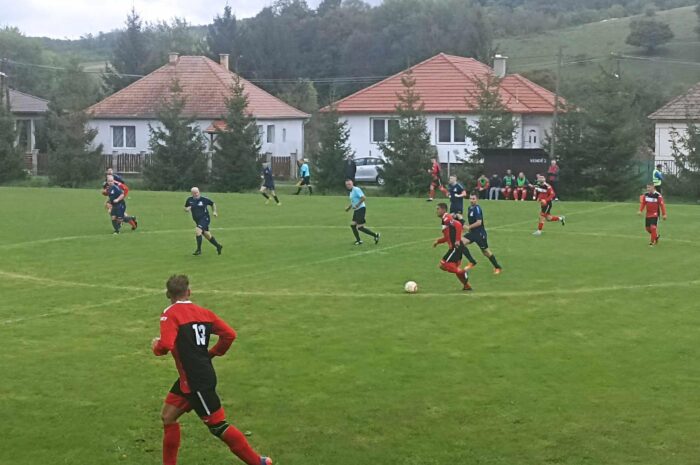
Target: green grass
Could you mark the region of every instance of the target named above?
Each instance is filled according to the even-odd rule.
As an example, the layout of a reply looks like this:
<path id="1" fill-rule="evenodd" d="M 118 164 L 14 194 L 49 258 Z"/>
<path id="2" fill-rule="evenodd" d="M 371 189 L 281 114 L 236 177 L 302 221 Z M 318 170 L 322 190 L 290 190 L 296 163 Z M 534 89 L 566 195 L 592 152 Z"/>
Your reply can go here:
<path id="1" fill-rule="evenodd" d="M 213 221 L 215 236 L 226 246 L 221 257 L 206 243 L 202 257 L 191 256 L 194 245 L 191 221 L 181 208 L 187 193 L 132 192 L 128 210 L 140 217 L 140 230 L 113 237 L 100 194 L 85 190 L 0 188 L 2 224 L 0 238 L 0 374 L 0 464 L 159 464 L 161 400 L 177 375 L 171 358 L 154 358 L 148 344 L 157 333 L 159 313 L 167 304 L 163 283 L 170 274 L 184 272 L 191 276 L 194 300 L 220 313 L 240 334 L 229 355 L 216 361 L 220 394 L 232 423 L 252 432 L 251 443 L 283 465 L 437 464 L 694 464 L 700 452 L 700 404 L 696 398 L 700 378 L 699 249 L 700 206 L 671 205 L 658 248 L 651 248 L 634 204 L 560 202 L 554 212 L 569 215 L 568 225 L 547 224 L 543 237 L 532 237 L 538 210 L 535 203 L 483 202 L 491 246 L 506 270 L 497 278 L 484 258 L 470 276 L 475 292 L 462 295 L 457 279 L 436 269 L 444 250 L 430 247 L 440 232 L 433 205 L 418 199 L 369 198 L 368 225 L 384 234 L 380 246 L 353 247 L 344 197 L 283 196 L 283 207 L 264 206 L 260 196 L 213 194 L 222 215 Z M 192 414 L 183 418 L 182 464 L 234 463 L 229 453 Z M 420 284 L 418 295 L 403 294 L 403 283 L 411 278 Z"/>
<path id="2" fill-rule="evenodd" d="M 629 22 L 639 17 L 628 17 L 550 31 L 532 36 L 505 39 L 498 41 L 499 51 L 510 57 L 509 70 L 513 72 L 522 72 L 540 69 L 555 69 L 558 49 L 562 45 L 566 61 L 575 61 L 578 56 L 592 58 L 605 57 L 615 53 L 667 60 L 694 61 L 695 65 L 677 63 L 622 60 L 620 67 L 623 74 L 662 82 L 676 89 L 684 89 L 698 82 L 698 72 L 700 68 L 700 40 L 694 29 L 698 24 L 698 19 L 692 6 L 656 12 L 657 18 L 669 24 L 675 35 L 673 40 L 652 55 L 646 55 L 639 49 L 626 44 L 625 40 L 629 33 Z M 598 73 L 601 65 L 610 67 L 603 61 L 581 65 L 569 65 L 562 68 L 563 79 L 571 79 L 582 76 L 592 76 Z"/>

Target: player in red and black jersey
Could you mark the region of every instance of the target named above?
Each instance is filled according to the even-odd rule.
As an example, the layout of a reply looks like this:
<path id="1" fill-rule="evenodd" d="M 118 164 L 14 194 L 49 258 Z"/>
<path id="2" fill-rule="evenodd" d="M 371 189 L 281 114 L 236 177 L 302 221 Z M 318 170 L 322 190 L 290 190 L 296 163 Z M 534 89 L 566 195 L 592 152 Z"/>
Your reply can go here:
<path id="1" fill-rule="evenodd" d="M 537 184 L 534 188 L 534 195 L 536 200 L 538 200 L 541 206 L 541 210 L 539 218 L 538 229 L 532 234 L 537 236 L 541 235 L 545 220 L 552 222 L 559 222 L 563 225 L 565 225 L 565 216 L 557 216 L 551 215 L 552 203 L 556 196 L 554 189 L 549 184 L 545 182 L 545 176 L 537 174 Z"/>
<path id="2" fill-rule="evenodd" d="M 236 337 L 235 331 L 211 311 L 198 306 L 190 301 L 189 279 L 183 275 L 175 275 L 170 277 L 166 284 L 168 297 L 172 304 L 163 311 L 160 320 L 160 337 L 153 339 L 152 348 L 155 355 L 160 356 L 172 353 L 179 375 L 166 398 L 162 413 L 164 427 L 163 450 L 163 465 L 176 465 L 180 442 L 180 426 L 177 420 L 183 414 L 193 409 L 207 426 L 210 432 L 225 442 L 233 453 L 248 465 L 272 465 L 272 460 L 266 457 L 262 457 L 251 448 L 243 434 L 235 427 L 227 423 L 224 411 L 216 391 L 217 378 L 211 361 L 213 357 L 222 356 L 227 352 Z M 218 336 L 218 342 L 209 350 L 208 348 L 212 333 Z"/>
<path id="3" fill-rule="evenodd" d="M 649 232 L 651 236 L 650 246 L 653 246 L 657 244 L 660 237 L 658 233 L 658 223 L 659 213 L 661 213 L 663 220 L 667 220 L 666 207 L 662 195 L 657 191 L 653 183 L 649 183 L 647 186 L 647 192 L 640 197 L 640 209 L 638 213 L 640 216 L 646 208 L 646 216 L 645 225 L 647 232 Z"/>
<path id="4" fill-rule="evenodd" d="M 463 290 L 471 292 L 472 288 L 468 281 L 468 275 L 466 270 L 460 269 L 462 255 L 461 238 L 463 226 L 461 222 L 457 220 L 447 212 L 447 204 L 440 202 L 437 206 L 437 215 L 441 220 L 443 236 L 434 241 L 433 247 L 443 243 L 447 243 L 449 249 L 440 262 L 439 268 L 444 271 L 455 274 L 463 286 Z"/>
<path id="5" fill-rule="evenodd" d="M 108 168 L 106 175 L 106 180 L 103 184 L 102 194 L 105 196 L 109 196 L 109 192 L 111 187 L 108 180 L 111 178 L 113 180 L 113 184 L 117 186 L 123 193 L 123 200 L 127 199 L 129 192 L 129 187 L 119 175 L 114 174 L 112 168 Z M 124 221 L 130 224 L 133 231 L 139 226 L 135 216 L 131 216 L 124 210 Z M 104 205 L 111 216 L 112 210 L 112 205 L 108 200 Z"/>
<path id="6" fill-rule="evenodd" d="M 435 194 L 435 189 L 438 188 L 446 197 L 450 196 L 448 190 L 443 186 L 441 178 L 441 170 L 440 165 L 437 159 L 433 157 L 432 161 L 432 165 L 428 172 L 431 176 L 431 182 L 429 192 L 429 197 L 426 201 L 433 201 Z"/>

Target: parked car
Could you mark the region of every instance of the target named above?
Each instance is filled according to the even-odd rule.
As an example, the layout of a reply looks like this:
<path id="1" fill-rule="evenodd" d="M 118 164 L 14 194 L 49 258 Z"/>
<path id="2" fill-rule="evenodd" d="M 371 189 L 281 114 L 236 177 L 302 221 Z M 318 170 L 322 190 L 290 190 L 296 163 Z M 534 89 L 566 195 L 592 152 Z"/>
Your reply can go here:
<path id="1" fill-rule="evenodd" d="M 355 159 L 356 167 L 356 171 L 355 180 L 361 182 L 375 182 L 380 186 L 384 185 L 384 180 L 377 169 L 385 162 L 381 158 L 371 157 L 361 158 Z"/>

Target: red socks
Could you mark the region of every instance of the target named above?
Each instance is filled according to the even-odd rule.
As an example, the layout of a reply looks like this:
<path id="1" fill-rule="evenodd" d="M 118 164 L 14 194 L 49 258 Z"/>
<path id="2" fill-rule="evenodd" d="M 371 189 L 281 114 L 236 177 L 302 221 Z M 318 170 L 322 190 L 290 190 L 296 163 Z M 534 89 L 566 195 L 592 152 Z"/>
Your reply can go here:
<path id="1" fill-rule="evenodd" d="M 540 232 L 543 228 L 544 224 L 545 223 L 541 222 L 539 223 L 538 224 L 538 229 Z"/>
<path id="2" fill-rule="evenodd" d="M 259 465 L 261 461 L 261 457 L 251 448 L 244 435 L 236 428 L 230 424 L 221 436 L 221 440 L 226 443 L 232 452 L 239 458 L 248 465 Z"/>
<path id="3" fill-rule="evenodd" d="M 181 438 L 180 425 L 179 423 L 170 424 L 164 425 L 163 448 L 163 465 L 176 465 Z"/>
<path id="4" fill-rule="evenodd" d="M 548 221 L 553 222 L 555 222 L 560 221 L 560 217 L 556 216 L 550 216 L 548 220 Z"/>
<path id="5" fill-rule="evenodd" d="M 654 243 L 658 238 L 657 229 L 657 226 L 653 225 L 652 225 L 650 229 L 651 229 L 651 239 Z"/>

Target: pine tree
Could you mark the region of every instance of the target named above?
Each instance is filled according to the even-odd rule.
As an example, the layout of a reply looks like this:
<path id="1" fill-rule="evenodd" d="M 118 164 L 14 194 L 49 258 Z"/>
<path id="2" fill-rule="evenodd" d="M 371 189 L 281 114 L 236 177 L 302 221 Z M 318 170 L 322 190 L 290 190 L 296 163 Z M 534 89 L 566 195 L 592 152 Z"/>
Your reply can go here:
<path id="1" fill-rule="evenodd" d="M 17 139 L 17 135 L 14 117 L 10 110 L 5 90 L 0 85 L 0 182 L 4 182 L 22 178 L 26 176 L 23 165 L 23 159 L 22 154 L 16 143 Z"/>
<path id="2" fill-rule="evenodd" d="M 207 31 L 206 42 L 210 53 L 209 54 L 213 59 L 218 60 L 220 54 L 230 54 L 235 60 L 235 46 L 237 31 L 237 20 L 230 6 L 226 5 L 222 16 L 218 15 L 214 18 L 213 23 L 207 27 Z"/>
<path id="3" fill-rule="evenodd" d="M 428 172 L 431 158 L 436 156 L 423 114 L 424 105 L 415 89 L 415 79 L 409 69 L 402 77 L 401 81 L 404 89 L 402 94 L 398 95 L 399 103 L 396 107 L 398 118 L 398 123 L 395 127 L 390 126 L 388 141 L 380 144 L 385 160 L 385 164 L 381 169 L 385 182 L 385 190 L 393 195 L 406 194 L 414 194 L 426 189 L 430 180 Z"/>
<path id="4" fill-rule="evenodd" d="M 700 127 L 690 114 L 686 118 L 687 121 L 685 130 L 681 130 L 673 129 L 671 133 L 672 155 L 678 168 L 678 173 L 679 181 L 685 185 L 679 191 L 679 194 L 696 197 L 700 196 Z"/>
<path id="5" fill-rule="evenodd" d="M 311 158 L 316 170 L 316 184 L 321 191 L 341 190 L 345 179 L 345 161 L 353 156 L 353 152 L 349 145 L 350 131 L 347 121 L 340 121 L 334 106 L 331 106 L 331 110 L 321 115 L 320 120 L 319 147 L 312 154 Z"/>
<path id="6" fill-rule="evenodd" d="M 152 156 L 150 164 L 145 167 L 144 176 L 148 188 L 155 190 L 188 190 L 192 187 L 203 184 L 207 177 L 206 140 L 199 127 L 195 125 L 195 118 L 187 118 L 182 115 L 186 100 L 182 95 L 182 90 L 176 80 L 170 88 L 171 95 L 162 104 L 157 113 L 159 124 L 149 127 L 150 134 L 149 145 Z"/>
<path id="7" fill-rule="evenodd" d="M 49 179 L 52 184 L 64 187 L 78 187 L 89 181 L 97 180 L 103 172 L 103 164 L 102 145 L 94 147 L 93 142 L 98 130 L 88 127 L 89 116 L 81 111 L 66 112 L 50 105 L 50 109 L 47 124 L 49 168 Z"/>
<path id="8" fill-rule="evenodd" d="M 218 132 L 214 151 L 212 176 L 213 186 L 216 190 L 226 192 L 230 191 L 239 192 L 256 187 L 259 181 L 260 166 L 259 159 L 261 146 L 255 120 L 248 112 L 248 99 L 244 92 L 244 87 L 237 76 L 230 97 L 227 101 L 228 112 L 224 119 L 226 127 Z"/>
<path id="9" fill-rule="evenodd" d="M 147 39 L 141 19 L 133 7 L 127 18 L 125 31 L 120 32 L 115 46 L 112 52 L 110 63 L 106 64 L 105 71 L 102 76 L 105 93 L 113 93 L 127 86 L 139 78 L 133 76 L 146 74 L 149 58 Z"/>

